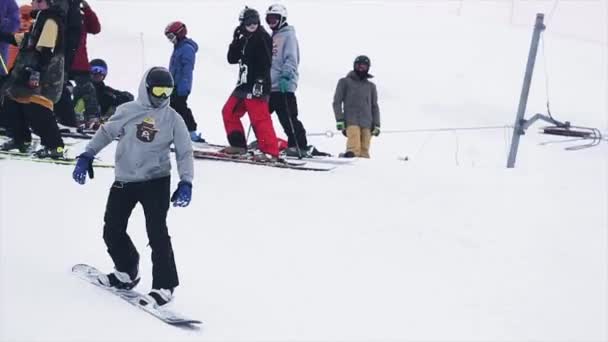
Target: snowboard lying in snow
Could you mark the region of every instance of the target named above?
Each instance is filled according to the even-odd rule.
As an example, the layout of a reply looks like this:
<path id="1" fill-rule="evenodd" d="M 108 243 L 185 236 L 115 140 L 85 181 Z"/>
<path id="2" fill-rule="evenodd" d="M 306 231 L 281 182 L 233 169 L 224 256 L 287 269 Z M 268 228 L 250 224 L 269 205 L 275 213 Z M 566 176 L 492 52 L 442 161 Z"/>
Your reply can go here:
<path id="1" fill-rule="evenodd" d="M 84 264 L 78 264 L 72 267 L 72 273 L 76 276 L 108 292 L 117 296 L 132 305 L 171 325 L 186 327 L 196 327 L 195 324 L 202 324 L 202 322 L 198 320 L 192 319 L 172 311 L 166 308 L 158 306 L 154 304 L 147 304 L 141 301 L 144 295 L 134 290 L 121 290 L 105 286 L 98 282 L 98 276 L 102 274 L 99 270 L 92 266 Z"/>

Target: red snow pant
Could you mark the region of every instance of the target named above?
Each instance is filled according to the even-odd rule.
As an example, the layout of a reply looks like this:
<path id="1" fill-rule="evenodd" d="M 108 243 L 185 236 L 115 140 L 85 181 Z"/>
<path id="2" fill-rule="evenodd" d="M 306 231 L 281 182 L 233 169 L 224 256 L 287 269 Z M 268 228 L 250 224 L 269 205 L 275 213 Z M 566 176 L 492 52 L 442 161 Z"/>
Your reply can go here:
<path id="1" fill-rule="evenodd" d="M 249 99 L 244 99 L 234 96 L 230 96 L 223 108 L 222 112 L 225 129 L 230 141 L 230 137 L 236 134 L 242 136 L 244 142 L 245 132 L 240 119 L 246 112 L 249 114 L 250 121 L 257 139 L 259 148 L 262 152 L 267 153 L 275 157 L 279 156 L 278 142 L 269 111 L 268 103 L 266 100 L 257 98 Z"/>

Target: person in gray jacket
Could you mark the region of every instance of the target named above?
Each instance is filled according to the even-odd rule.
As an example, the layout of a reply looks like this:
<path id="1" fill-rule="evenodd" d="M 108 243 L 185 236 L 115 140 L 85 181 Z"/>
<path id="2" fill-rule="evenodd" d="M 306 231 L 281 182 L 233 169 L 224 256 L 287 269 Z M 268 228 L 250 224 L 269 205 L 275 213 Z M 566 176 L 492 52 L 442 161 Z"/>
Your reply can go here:
<path id="1" fill-rule="evenodd" d="M 376 85 L 369 80 L 374 76 L 368 73 L 371 63 L 369 57 L 361 55 L 357 57 L 353 64 L 353 70 L 348 73 L 347 76 L 339 80 L 335 93 L 333 103 L 333 109 L 337 123 L 335 127 L 347 137 L 347 145 L 346 152 L 341 156 L 350 158 L 357 157 L 370 158 L 369 150 L 372 135 L 377 137 L 380 133 L 380 115 Z"/>
<path id="2" fill-rule="evenodd" d="M 111 187 L 104 217 L 105 222 L 103 236 L 109 254 L 115 264 L 115 271 L 99 278 L 100 285 L 122 289 L 132 289 L 139 281 L 138 267 L 139 255 L 126 231 L 128 220 L 133 209 L 138 202 L 142 205 L 146 221 L 146 229 L 152 253 L 153 273 L 152 291 L 142 300 L 141 305 L 155 304 L 163 305 L 172 300 L 174 288 L 179 284 L 172 246 L 166 222 L 170 199 L 176 206 L 184 207 L 190 204 L 193 174 L 193 155 L 189 132 L 182 117 L 169 106 L 170 96 L 174 88 L 174 81 L 169 71 L 162 67 L 154 67 L 146 72 L 141 82 L 137 99 L 119 106 L 113 116 L 101 126 L 78 159 L 73 174 L 74 181 L 85 184 L 87 172 L 93 179 L 93 158 L 105 147 L 119 137 L 115 157 L 115 181 Z M 170 150 L 172 143 L 175 147 L 177 166 L 180 180 L 176 191 L 170 197 Z"/>
<path id="3" fill-rule="evenodd" d="M 273 41 L 271 73 L 271 91 L 269 105 L 270 113 L 276 112 L 282 127 L 288 139 L 287 155 L 304 157 L 309 155 L 305 128 L 298 118 L 298 108 L 295 94 L 299 77 L 298 68 L 300 59 L 298 42 L 294 28 L 287 23 L 287 8 L 281 4 L 272 4 L 266 12 L 266 21 L 273 32 L 272 37 Z"/>

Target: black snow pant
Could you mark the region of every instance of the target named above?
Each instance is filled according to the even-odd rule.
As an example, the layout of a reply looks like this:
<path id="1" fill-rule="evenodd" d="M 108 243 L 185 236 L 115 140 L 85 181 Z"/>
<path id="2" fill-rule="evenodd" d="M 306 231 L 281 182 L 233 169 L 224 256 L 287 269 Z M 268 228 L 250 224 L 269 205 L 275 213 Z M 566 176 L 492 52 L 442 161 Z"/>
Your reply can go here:
<path id="1" fill-rule="evenodd" d="M 60 100 L 55 104 L 54 109 L 57 120 L 63 125 L 71 127 L 78 127 L 78 120 L 77 120 L 74 108 L 74 104 L 72 100 L 72 94 L 66 81 L 64 86 Z"/>
<path id="2" fill-rule="evenodd" d="M 192 132 L 197 130 L 197 124 L 194 118 L 191 110 L 188 106 L 187 102 L 188 96 L 182 96 L 172 95 L 170 99 L 170 106 L 181 115 L 186 124 L 188 131 Z"/>
<path id="3" fill-rule="evenodd" d="M 69 75 L 75 80 L 76 84 L 73 91 L 73 96 L 75 99 L 79 98 L 83 99 L 85 105 L 84 116 L 84 120 L 87 121 L 96 118 L 100 118 L 101 115 L 99 106 L 95 87 L 91 81 L 91 77 L 89 72 L 83 72 L 79 71 L 77 72 L 73 72 Z"/>
<path id="4" fill-rule="evenodd" d="M 276 112 L 282 127 L 288 139 L 288 147 L 295 147 L 297 141 L 297 146 L 304 149 L 308 146 L 305 129 L 302 123 L 298 118 L 298 113 L 297 100 L 295 94 L 291 92 L 284 93 L 278 92 L 273 92 L 270 94 L 269 109 L 270 113 Z"/>
<path id="5" fill-rule="evenodd" d="M 53 112 L 49 109 L 38 104 L 32 103 L 25 104 L 19 103 L 5 96 L 4 108 L 8 123 L 8 127 L 12 134 L 16 144 L 31 143 L 31 136 L 30 127 L 34 133 L 40 137 L 42 145 L 50 149 L 64 146 Z"/>
<path id="6" fill-rule="evenodd" d="M 117 270 L 134 276 L 137 272 L 139 261 L 139 254 L 127 232 L 127 224 L 132 211 L 138 202 L 142 205 L 145 217 L 147 234 L 152 252 L 153 276 L 152 288 L 157 289 L 172 289 L 179 285 L 174 255 L 166 221 L 167 214 L 170 202 L 170 176 L 149 180 L 149 181 L 125 183 L 116 181 L 112 185 L 108 199 L 104 218 L 105 222 L 103 236 L 109 254 L 113 260 Z"/>

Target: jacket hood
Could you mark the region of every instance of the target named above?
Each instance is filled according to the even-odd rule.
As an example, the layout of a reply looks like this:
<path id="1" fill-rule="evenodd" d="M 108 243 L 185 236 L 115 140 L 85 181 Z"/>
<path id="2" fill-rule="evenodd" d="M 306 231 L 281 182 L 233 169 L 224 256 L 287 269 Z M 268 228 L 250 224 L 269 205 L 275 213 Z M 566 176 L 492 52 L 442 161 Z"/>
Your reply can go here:
<path id="1" fill-rule="evenodd" d="M 176 48 L 184 44 L 188 44 L 188 45 L 192 46 L 192 47 L 196 53 L 197 52 L 199 48 L 198 45 L 195 41 L 190 38 L 185 38 L 177 44 Z"/>
<path id="2" fill-rule="evenodd" d="M 156 108 L 151 104 L 146 87 L 146 80 L 148 75 L 153 68 L 149 68 L 144 74 L 140 82 L 138 90 L 138 94 L 136 102 L 142 106 L 149 109 L 160 109 L 168 107 L 170 101 L 166 101 L 161 107 Z"/>
<path id="3" fill-rule="evenodd" d="M 276 31 L 274 31 L 274 34 L 287 33 L 287 32 L 291 33 L 295 33 L 295 29 L 293 26 L 286 24 L 285 25 Z"/>

